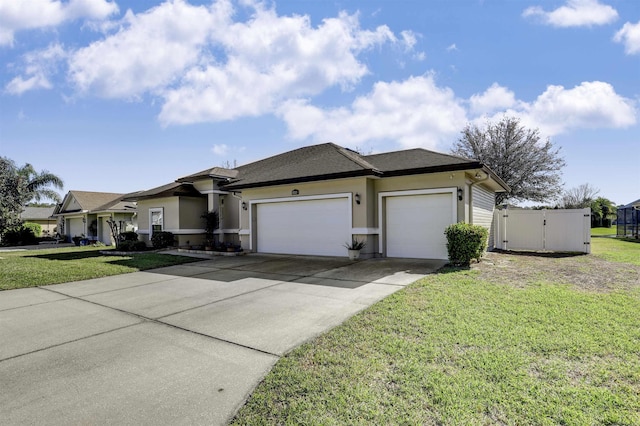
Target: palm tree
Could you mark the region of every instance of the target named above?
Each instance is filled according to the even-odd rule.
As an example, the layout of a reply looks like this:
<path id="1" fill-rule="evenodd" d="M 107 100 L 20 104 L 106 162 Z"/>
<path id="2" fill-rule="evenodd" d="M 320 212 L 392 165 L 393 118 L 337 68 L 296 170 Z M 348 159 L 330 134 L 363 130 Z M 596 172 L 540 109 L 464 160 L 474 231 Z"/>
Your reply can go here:
<path id="1" fill-rule="evenodd" d="M 49 188 L 50 186 L 62 190 L 64 185 L 63 180 L 59 177 L 45 170 L 38 173 L 31 164 L 28 163 L 18 169 L 17 173 L 20 178 L 20 182 L 24 185 L 23 190 L 24 200 L 28 201 L 35 200 L 37 203 L 43 199 L 50 199 L 58 203 L 61 202 L 61 197 L 57 192 Z"/>

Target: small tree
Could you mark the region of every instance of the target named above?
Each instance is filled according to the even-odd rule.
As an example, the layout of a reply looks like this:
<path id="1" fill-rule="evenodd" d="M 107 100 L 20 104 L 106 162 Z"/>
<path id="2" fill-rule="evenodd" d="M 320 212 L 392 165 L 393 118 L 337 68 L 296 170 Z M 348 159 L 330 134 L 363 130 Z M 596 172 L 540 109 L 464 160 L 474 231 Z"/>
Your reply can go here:
<path id="1" fill-rule="evenodd" d="M 577 187 L 571 188 L 563 192 L 559 204 L 559 208 L 570 209 L 577 209 L 590 207 L 596 196 L 599 192 L 599 190 L 588 183 L 586 183 Z"/>
<path id="2" fill-rule="evenodd" d="M 204 222 L 205 236 L 205 244 L 208 246 L 215 246 L 215 232 L 219 227 L 219 212 L 212 210 L 210 211 L 205 211 L 201 216 Z"/>
<path id="3" fill-rule="evenodd" d="M 593 220 L 592 226 L 600 226 L 611 227 L 611 221 L 617 217 L 617 209 L 613 202 L 607 198 L 601 197 L 597 197 L 591 204 L 591 208 Z"/>
<path id="4" fill-rule="evenodd" d="M 521 125 L 518 118 L 506 116 L 497 123 L 488 122 L 484 128 L 469 124 L 463 129 L 461 138 L 454 144 L 451 152 L 456 155 L 477 160 L 489 167 L 512 189 L 510 193 L 496 193 L 496 206 L 508 200 L 544 202 L 556 198 L 562 189 L 560 171 L 565 164 L 564 160 L 559 156 L 559 149 L 555 149 L 550 140 L 540 141 L 539 129 L 528 129 Z"/>
<path id="5" fill-rule="evenodd" d="M 106 222 L 109 226 L 112 239 L 115 243 L 117 249 L 121 248 L 120 247 L 121 240 L 120 236 L 121 232 L 121 225 L 112 218 L 108 218 Z"/>

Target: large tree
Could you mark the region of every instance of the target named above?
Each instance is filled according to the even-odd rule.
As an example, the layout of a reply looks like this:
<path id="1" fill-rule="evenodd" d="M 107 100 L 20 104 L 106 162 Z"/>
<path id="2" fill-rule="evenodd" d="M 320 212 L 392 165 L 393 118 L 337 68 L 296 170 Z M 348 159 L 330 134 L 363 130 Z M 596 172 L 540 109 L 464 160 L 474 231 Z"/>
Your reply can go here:
<path id="1" fill-rule="evenodd" d="M 59 189 L 63 188 L 63 181 L 57 176 L 47 171 L 37 172 L 30 163 L 18 168 L 14 161 L 4 157 L 0 157 L 0 235 L 10 228 L 20 224 L 20 214 L 28 202 L 34 200 L 50 199 L 56 202 L 60 202 L 60 195 L 49 187 L 52 186 Z"/>
<path id="2" fill-rule="evenodd" d="M 487 122 L 483 128 L 469 123 L 462 131 L 462 136 L 454 145 L 451 152 L 456 155 L 478 160 L 493 170 L 512 190 L 508 193 L 496 193 L 496 204 L 501 204 L 506 201 L 527 201 L 543 202 L 557 198 L 562 189 L 561 170 L 565 163 L 559 154 L 559 149 L 554 148 L 549 139 L 542 141 L 538 129 L 529 129 L 521 125 L 519 118 L 506 116 L 497 122 Z"/>

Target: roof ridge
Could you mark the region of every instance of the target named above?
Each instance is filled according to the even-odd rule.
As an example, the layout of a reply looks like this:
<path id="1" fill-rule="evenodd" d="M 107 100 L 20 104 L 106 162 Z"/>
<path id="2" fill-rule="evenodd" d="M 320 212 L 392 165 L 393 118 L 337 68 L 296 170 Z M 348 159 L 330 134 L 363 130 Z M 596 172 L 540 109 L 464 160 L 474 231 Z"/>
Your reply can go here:
<path id="1" fill-rule="evenodd" d="M 338 148 L 338 152 L 347 158 L 365 169 L 374 170 L 378 170 L 377 168 L 367 161 L 357 152 L 330 142 L 331 145 Z"/>
<path id="2" fill-rule="evenodd" d="M 398 153 L 406 152 L 407 151 L 418 150 L 427 152 L 458 159 L 469 161 L 479 161 L 477 160 L 468 158 L 460 156 L 453 154 L 445 153 L 420 147 L 414 147 L 416 148 L 402 149 L 398 150 L 379 153 L 375 154 L 370 154 L 363 157 L 368 157 L 384 155 Z"/>

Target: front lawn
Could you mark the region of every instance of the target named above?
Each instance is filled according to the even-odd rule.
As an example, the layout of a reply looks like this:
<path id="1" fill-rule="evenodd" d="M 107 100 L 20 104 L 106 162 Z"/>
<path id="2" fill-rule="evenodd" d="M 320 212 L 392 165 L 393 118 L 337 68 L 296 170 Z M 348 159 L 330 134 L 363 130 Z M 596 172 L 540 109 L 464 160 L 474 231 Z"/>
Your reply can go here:
<path id="1" fill-rule="evenodd" d="M 640 240 L 613 238 L 592 238 L 591 242 L 592 254 L 603 259 L 613 262 L 634 264 L 640 266 Z"/>
<path id="2" fill-rule="evenodd" d="M 635 425 L 640 424 L 640 280 L 640 265 L 607 262 L 594 255 L 530 255 L 490 253 L 485 260 L 471 269 L 445 269 L 394 294 L 321 337 L 302 346 L 280 360 L 255 391 L 234 420 L 234 424 L 502 424 L 525 425 L 565 424 L 570 425 L 597 424 Z M 601 248 L 600 239 L 594 242 L 594 252 Z M 623 246 L 622 252 L 635 249 Z"/>
<path id="3" fill-rule="evenodd" d="M 65 248 L 29 251 L 0 252 L 0 290 L 4 290 L 60 283 L 101 277 L 120 274 L 190 262 L 198 259 L 154 253 L 137 254 L 128 256 L 111 256 L 103 255 L 98 251 L 106 248 L 84 247 Z"/>

